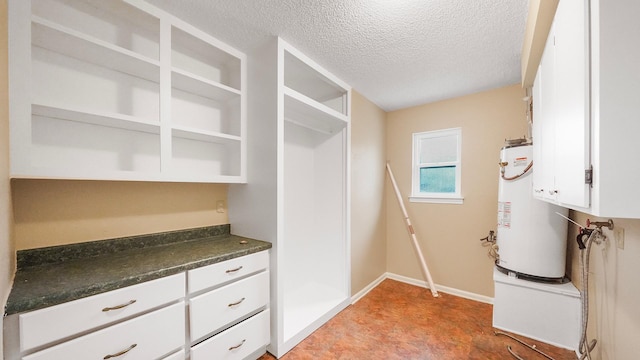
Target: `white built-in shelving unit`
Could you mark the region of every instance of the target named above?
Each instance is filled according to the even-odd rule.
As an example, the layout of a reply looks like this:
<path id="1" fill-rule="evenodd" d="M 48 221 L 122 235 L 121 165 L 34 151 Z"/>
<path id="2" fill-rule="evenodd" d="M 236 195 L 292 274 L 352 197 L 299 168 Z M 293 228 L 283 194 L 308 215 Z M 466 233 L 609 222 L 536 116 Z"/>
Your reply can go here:
<path id="1" fill-rule="evenodd" d="M 235 234 L 260 238 L 273 242 L 271 290 L 272 338 L 269 350 L 276 356 L 281 356 L 350 303 L 349 176 L 350 87 L 283 40 L 277 39 L 263 49 L 249 56 L 250 97 L 249 106 L 249 166 L 252 170 L 247 185 L 231 185 L 228 197 L 232 230 Z"/>
<path id="2" fill-rule="evenodd" d="M 246 58 L 244 54 L 175 17 L 140 0 L 35 0 L 29 1 L 11 0 L 9 6 L 11 176 L 15 178 L 47 178 L 70 179 L 212 182 L 246 182 L 245 159 Z"/>

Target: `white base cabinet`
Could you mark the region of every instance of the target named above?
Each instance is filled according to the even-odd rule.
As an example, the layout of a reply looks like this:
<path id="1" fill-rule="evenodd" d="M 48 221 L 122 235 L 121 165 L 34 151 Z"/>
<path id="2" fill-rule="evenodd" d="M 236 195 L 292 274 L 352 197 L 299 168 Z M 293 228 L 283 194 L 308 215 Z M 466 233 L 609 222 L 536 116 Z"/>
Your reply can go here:
<path id="1" fill-rule="evenodd" d="M 185 325 L 184 308 L 184 303 L 180 302 L 165 308 L 78 338 L 46 349 L 24 357 L 23 360 L 54 360 L 91 358 L 116 359 L 122 356 L 129 360 L 137 360 L 160 359 L 184 344 L 184 329 Z"/>
<path id="2" fill-rule="evenodd" d="M 101 359 L 159 360 L 210 359 L 256 359 L 265 353 L 270 340 L 269 283 L 269 251 L 256 253 L 128 287 L 29 312 L 11 315 L 4 320 L 4 360 L 52 360 L 92 358 Z"/>
<path id="3" fill-rule="evenodd" d="M 270 342 L 269 289 L 269 253 L 265 251 L 188 271 L 189 289 L 189 339 L 191 347 L 191 359 L 250 359 L 256 354 L 261 355 L 266 352 L 266 345 Z"/>
<path id="4" fill-rule="evenodd" d="M 9 16 L 9 69 L 11 157 L 11 176 L 15 178 L 37 178 L 209 182 L 245 182 L 246 59 L 244 54 L 173 16 L 140 0 L 10 0 L 8 4 Z"/>
<path id="5" fill-rule="evenodd" d="M 636 114 L 637 100 L 640 96 L 640 77 L 635 76 L 640 58 L 640 48 L 633 46 L 636 34 L 640 33 L 640 23 L 636 20 L 640 15 L 640 2 L 632 0 L 615 1 L 593 0 L 589 2 L 579 1 L 560 1 L 534 85 L 534 162 L 537 169 L 534 173 L 533 196 L 563 206 L 601 217 L 626 218 L 640 218 L 640 168 L 636 166 L 638 149 L 637 142 L 640 126 Z"/>
<path id="6" fill-rule="evenodd" d="M 275 39 L 267 47 L 249 55 L 250 96 L 248 125 L 249 131 L 248 165 L 252 170 L 246 185 L 231 186 L 228 195 L 230 221 L 234 224 L 234 234 L 262 239 L 273 243 L 271 277 L 271 343 L 268 351 L 279 358 L 350 303 L 349 208 L 349 171 L 350 87 L 318 65 L 312 60 L 281 39 Z"/>
<path id="7" fill-rule="evenodd" d="M 5 319 L 4 330 L 5 342 L 5 359 L 45 360 L 76 359 L 91 357 L 100 358 L 126 352 L 128 359 L 158 359 L 173 353 L 180 349 L 184 352 L 185 324 L 185 274 L 182 273 L 124 288 L 25 313 L 13 315 Z"/>

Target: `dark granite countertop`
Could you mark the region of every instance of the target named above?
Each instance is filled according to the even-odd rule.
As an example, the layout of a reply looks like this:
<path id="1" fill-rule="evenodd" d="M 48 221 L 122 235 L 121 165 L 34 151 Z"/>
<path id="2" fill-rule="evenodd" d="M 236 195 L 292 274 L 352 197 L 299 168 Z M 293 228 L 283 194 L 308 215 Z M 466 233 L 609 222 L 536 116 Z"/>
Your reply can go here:
<path id="1" fill-rule="evenodd" d="M 228 224 L 221 227 L 212 227 L 118 239 L 97 241 L 89 243 L 55 247 L 24 254 L 18 254 L 18 269 L 16 273 L 14 283 L 5 308 L 5 316 L 38 309 L 113 290 L 257 252 L 270 249 L 272 245 L 268 242 L 241 237 L 229 234 Z"/>

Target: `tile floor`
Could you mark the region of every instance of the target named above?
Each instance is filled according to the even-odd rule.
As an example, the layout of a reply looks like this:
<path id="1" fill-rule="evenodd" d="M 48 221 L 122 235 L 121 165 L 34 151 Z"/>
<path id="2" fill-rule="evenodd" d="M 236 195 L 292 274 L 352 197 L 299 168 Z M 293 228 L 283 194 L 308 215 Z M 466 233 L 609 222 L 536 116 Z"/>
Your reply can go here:
<path id="1" fill-rule="evenodd" d="M 355 304 L 348 307 L 280 359 L 286 360 L 309 359 L 329 360 L 334 359 L 382 359 L 386 360 L 427 359 L 445 360 L 456 359 L 515 359 L 507 350 L 508 344 L 521 358 L 528 360 L 546 358 L 505 336 L 496 336 L 492 327 L 492 305 L 482 303 L 442 293 L 439 298 L 433 298 L 427 289 L 387 279 Z M 557 360 L 576 360 L 574 352 L 518 336 L 522 340 Z M 266 354 L 258 360 L 274 360 L 273 356 Z"/>

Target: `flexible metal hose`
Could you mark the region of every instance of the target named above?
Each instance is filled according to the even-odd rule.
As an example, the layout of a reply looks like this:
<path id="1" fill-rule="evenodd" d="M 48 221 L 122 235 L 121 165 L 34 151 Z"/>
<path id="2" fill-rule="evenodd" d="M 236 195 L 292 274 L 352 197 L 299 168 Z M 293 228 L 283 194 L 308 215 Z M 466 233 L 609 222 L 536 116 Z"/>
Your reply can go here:
<path id="1" fill-rule="evenodd" d="M 503 180 L 509 181 L 517 179 L 523 176 L 531 169 L 533 165 L 533 161 L 531 161 L 525 169 L 519 174 L 510 177 L 506 177 L 505 174 L 505 167 L 507 163 L 498 163 L 501 167 L 501 176 Z"/>
<path id="2" fill-rule="evenodd" d="M 591 360 L 591 351 L 595 346 L 596 342 L 595 338 L 589 345 L 587 337 L 587 331 L 589 311 L 588 283 L 589 261 L 591 247 L 595 238 L 602 235 L 600 228 L 597 228 L 592 231 L 587 240 L 585 245 L 585 249 L 581 249 L 580 260 L 582 284 L 581 298 L 582 312 L 582 319 L 581 338 L 579 344 L 579 351 L 581 355 L 580 359 L 587 359 Z"/>
<path id="3" fill-rule="evenodd" d="M 494 331 L 494 335 L 498 336 L 499 335 L 508 337 L 516 341 L 522 345 L 530 349 L 547 358 L 547 359 L 554 360 L 552 357 L 541 351 L 536 348 L 535 346 L 528 344 L 514 336 L 511 335 L 500 331 Z M 510 347 L 507 347 L 510 353 L 515 357 L 519 359 L 521 358 L 511 350 Z"/>

